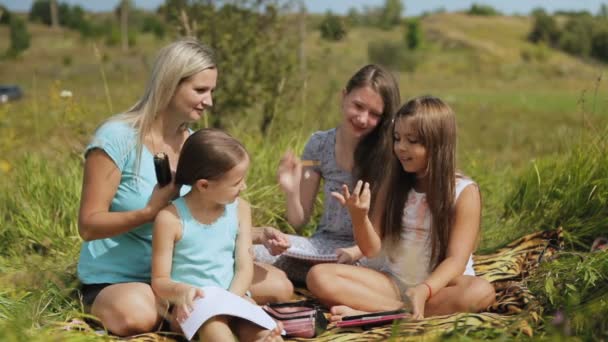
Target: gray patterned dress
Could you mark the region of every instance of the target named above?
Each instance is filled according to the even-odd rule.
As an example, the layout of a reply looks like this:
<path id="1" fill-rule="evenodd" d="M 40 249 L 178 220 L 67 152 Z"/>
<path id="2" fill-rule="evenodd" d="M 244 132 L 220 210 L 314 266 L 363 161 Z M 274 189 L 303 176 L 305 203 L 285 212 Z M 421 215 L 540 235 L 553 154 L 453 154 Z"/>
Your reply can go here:
<path id="1" fill-rule="evenodd" d="M 318 131 L 311 136 L 306 145 L 301 159 L 320 161 L 319 165 L 313 166 L 312 170 L 318 172 L 323 180 L 324 204 L 324 210 L 316 231 L 310 238 L 292 235 L 288 235 L 292 245 L 301 249 L 313 251 L 319 254 L 326 254 L 333 253 L 337 248 L 353 246 L 355 244 L 352 229 L 351 219 L 347 209 L 331 196 L 331 192 L 335 191 L 340 192 L 343 184 L 347 184 L 351 189 L 353 181 L 351 173 L 340 168 L 336 162 L 335 150 L 336 138 L 336 128 L 325 131 Z M 305 281 L 306 274 L 313 264 L 309 262 L 285 256 L 271 256 L 263 245 L 255 245 L 254 249 L 256 261 L 272 264 L 286 272 L 290 280 L 301 283 Z"/>

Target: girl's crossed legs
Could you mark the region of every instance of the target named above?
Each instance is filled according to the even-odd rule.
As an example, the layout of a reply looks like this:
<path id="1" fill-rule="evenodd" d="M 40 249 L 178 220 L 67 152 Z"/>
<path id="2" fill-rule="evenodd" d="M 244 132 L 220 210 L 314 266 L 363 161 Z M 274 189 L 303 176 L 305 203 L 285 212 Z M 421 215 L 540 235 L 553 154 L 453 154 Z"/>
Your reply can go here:
<path id="1" fill-rule="evenodd" d="M 320 264 L 313 267 L 307 275 L 307 287 L 323 303 L 331 307 L 332 320 L 339 320 L 343 316 L 382 311 L 394 310 L 402 308 L 406 305 L 403 300 L 399 288 L 392 277 L 384 273 L 366 267 L 338 264 Z M 457 312 L 480 312 L 495 301 L 495 291 L 492 285 L 487 281 L 478 277 L 461 275 L 450 281 L 446 287 L 438 291 L 425 303 L 424 317 L 449 314 Z"/>

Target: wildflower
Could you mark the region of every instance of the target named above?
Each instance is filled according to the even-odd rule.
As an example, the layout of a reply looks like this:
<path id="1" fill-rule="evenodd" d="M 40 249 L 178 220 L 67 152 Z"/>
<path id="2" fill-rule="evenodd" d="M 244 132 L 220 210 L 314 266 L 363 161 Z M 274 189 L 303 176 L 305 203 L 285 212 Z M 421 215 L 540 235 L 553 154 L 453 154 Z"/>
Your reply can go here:
<path id="1" fill-rule="evenodd" d="M 10 163 L 5 160 L 0 160 L 0 171 L 5 172 L 3 173 L 8 173 L 11 169 L 12 167 Z"/>
<path id="2" fill-rule="evenodd" d="M 62 98 L 71 98 L 73 95 L 72 91 L 68 90 L 65 90 L 65 89 L 61 91 L 59 96 Z"/>

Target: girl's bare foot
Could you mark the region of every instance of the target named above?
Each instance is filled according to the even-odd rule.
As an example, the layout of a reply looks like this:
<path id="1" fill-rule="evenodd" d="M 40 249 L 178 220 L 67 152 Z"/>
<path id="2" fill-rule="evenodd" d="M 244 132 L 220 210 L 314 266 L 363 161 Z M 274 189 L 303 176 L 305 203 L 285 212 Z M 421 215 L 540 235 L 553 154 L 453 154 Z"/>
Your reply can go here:
<path id="1" fill-rule="evenodd" d="M 341 321 L 343 317 L 348 316 L 367 314 L 368 312 L 357 310 L 345 305 L 337 305 L 330 308 L 331 317 L 330 315 L 330 321 L 333 322 Z"/>

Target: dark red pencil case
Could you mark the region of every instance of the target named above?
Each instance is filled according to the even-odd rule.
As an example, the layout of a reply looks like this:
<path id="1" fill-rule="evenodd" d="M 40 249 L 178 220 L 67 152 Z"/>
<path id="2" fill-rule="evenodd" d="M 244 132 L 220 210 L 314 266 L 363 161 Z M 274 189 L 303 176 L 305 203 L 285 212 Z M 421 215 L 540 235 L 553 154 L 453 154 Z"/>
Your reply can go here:
<path id="1" fill-rule="evenodd" d="M 309 301 L 300 301 L 298 302 L 278 303 L 265 305 L 261 307 L 274 319 L 281 322 L 288 337 L 297 337 L 310 338 L 315 337 L 325 331 L 328 323 L 323 313 L 317 305 Z"/>
<path id="2" fill-rule="evenodd" d="M 402 319 L 407 318 L 411 315 L 408 311 L 404 310 L 396 310 L 392 311 L 377 312 L 363 315 L 349 316 L 343 317 L 342 321 L 336 322 L 336 327 L 351 327 L 355 326 L 362 327 L 370 327 L 382 325 L 387 324 L 391 324 L 393 321 Z"/>

